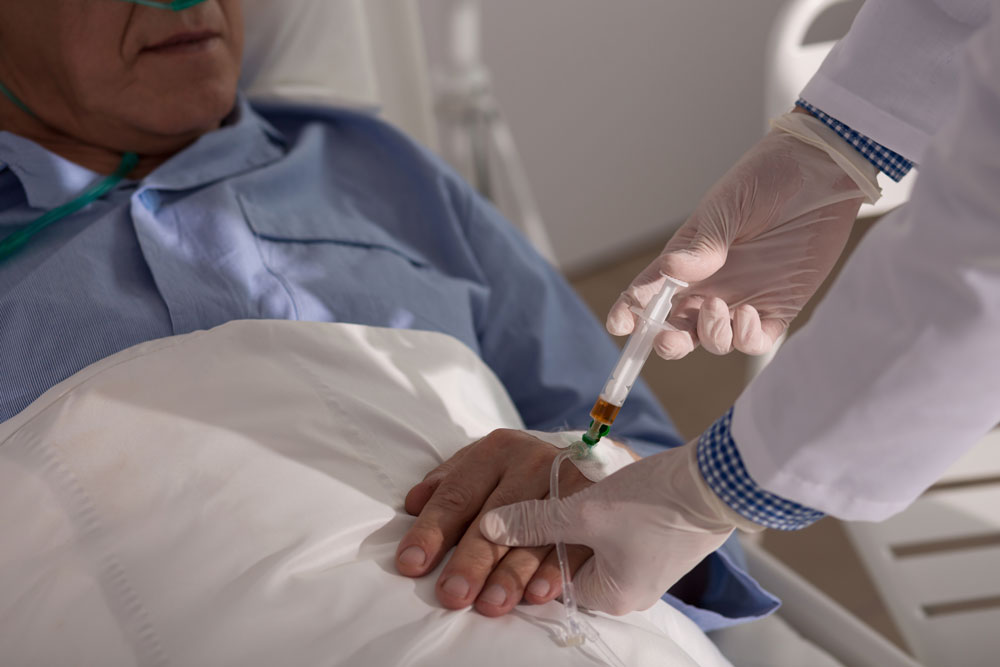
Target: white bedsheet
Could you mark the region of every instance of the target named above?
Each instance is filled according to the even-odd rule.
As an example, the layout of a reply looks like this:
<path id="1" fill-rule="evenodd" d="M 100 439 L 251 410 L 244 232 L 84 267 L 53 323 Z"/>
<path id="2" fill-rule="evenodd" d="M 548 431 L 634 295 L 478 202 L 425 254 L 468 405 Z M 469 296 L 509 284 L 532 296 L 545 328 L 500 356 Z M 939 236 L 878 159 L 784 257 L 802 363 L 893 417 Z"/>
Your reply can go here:
<path id="1" fill-rule="evenodd" d="M 403 494 L 428 470 L 463 445 L 499 426 L 520 427 L 520 421 L 500 383 L 470 350 L 446 335 L 345 325 L 241 320 L 213 330 L 145 343 L 97 363 L 57 386 L 0 428 L 0 648 L 4 665 L 547 665 L 597 664 L 578 650 L 558 647 L 550 634 L 561 605 L 523 606 L 502 619 L 487 619 L 472 611 L 445 611 L 434 599 L 435 574 L 415 581 L 397 575 L 392 563 L 396 544 L 413 520 L 402 509 Z M 650 611 L 615 619 L 598 616 L 591 621 L 628 665 L 717 666 L 729 664 L 693 623 L 661 602 Z"/>

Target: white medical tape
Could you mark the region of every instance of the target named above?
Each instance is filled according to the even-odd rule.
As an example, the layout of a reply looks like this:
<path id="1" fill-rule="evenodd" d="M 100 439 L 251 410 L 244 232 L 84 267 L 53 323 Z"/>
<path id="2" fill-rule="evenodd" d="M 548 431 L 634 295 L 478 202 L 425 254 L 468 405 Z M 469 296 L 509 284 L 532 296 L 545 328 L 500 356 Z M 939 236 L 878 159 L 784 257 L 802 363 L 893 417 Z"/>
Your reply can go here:
<path id="1" fill-rule="evenodd" d="M 590 448 L 590 454 L 586 459 L 569 459 L 587 479 L 594 482 L 598 482 L 629 464 L 634 462 L 632 456 L 623 448 L 606 441 L 602 441 Z M 562 449 L 580 441 L 584 431 L 572 431 L 551 433 L 536 431 L 526 431 L 527 433 L 556 447 Z"/>

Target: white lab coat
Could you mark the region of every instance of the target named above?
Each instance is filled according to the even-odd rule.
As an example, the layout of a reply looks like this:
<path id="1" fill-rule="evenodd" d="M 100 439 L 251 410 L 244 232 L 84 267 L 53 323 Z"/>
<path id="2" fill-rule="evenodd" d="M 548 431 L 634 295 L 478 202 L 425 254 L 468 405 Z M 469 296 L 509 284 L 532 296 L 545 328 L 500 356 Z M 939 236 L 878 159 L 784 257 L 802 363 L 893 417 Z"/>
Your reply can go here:
<path id="1" fill-rule="evenodd" d="M 868 0 L 862 7 L 849 33 L 836 44 L 818 72 L 801 92 L 803 98 L 844 123 L 919 164 L 931 139 L 952 112 L 957 99 L 963 49 L 974 32 L 985 25 L 989 17 L 991 0 Z"/>
<path id="2" fill-rule="evenodd" d="M 751 476 L 766 489 L 841 518 L 878 521 L 904 508 L 1000 419 L 1000 0 L 934 3 L 930 0 L 868 0 L 851 30 L 803 92 L 803 98 L 882 143 L 920 161 L 920 171 L 910 203 L 878 223 L 862 243 L 809 323 L 787 343 L 736 403 L 732 431 Z"/>

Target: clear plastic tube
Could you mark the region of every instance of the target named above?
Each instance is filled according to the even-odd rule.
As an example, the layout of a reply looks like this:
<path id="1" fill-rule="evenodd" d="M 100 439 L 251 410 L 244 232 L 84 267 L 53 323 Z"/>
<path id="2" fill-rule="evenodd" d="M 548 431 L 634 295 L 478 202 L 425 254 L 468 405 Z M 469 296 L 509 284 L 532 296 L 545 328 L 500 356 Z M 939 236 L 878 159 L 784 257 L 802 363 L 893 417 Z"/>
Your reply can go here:
<path id="1" fill-rule="evenodd" d="M 643 310 L 633 309 L 638 318 L 637 323 L 623 350 L 615 367 L 609 376 L 600 397 L 609 404 L 620 407 L 630 391 L 651 351 L 655 337 L 670 325 L 664 324 L 671 308 L 671 301 L 677 290 L 688 285 L 684 282 L 663 274 L 665 281 L 659 293 L 652 298 Z"/>
<path id="2" fill-rule="evenodd" d="M 568 562 L 565 544 L 560 541 L 555 546 L 562 579 L 562 597 L 566 619 L 565 635 L 562 639 L 565 646 L 575 646 L 583 643 L 586 637 L 579 622 L 578 613 Z M 586 449 L 586 445 L 580 441 L 561 451 L 553 462 L 550 474 L 550 497 L 558 499 L 559 483 L 559 470 L 562 462 L 574 456 L 579 456 L 578 444 Z"/>
<path id="3" fill-rule="evenodd" d="M 562 641 L 565 647 L 583 647 L 587 640 L 591 642 L 599 658 L 612 667 L 625 667 L 624 663 L 603 640 L 597 630 L 580 615 L 576 602 L 568 561 L 565 543 L 560 541 L 555 544 L 562 582 L 562 599 L 566 620 Z M 559 453 L 553 462 L 550 473 L 550 497 L 555 499 L 559 498 L 559 472 L 562 462 L 571 458 L 581 459 L 590 456 L 590 448 L 582 441 L 577 441 Z"/>

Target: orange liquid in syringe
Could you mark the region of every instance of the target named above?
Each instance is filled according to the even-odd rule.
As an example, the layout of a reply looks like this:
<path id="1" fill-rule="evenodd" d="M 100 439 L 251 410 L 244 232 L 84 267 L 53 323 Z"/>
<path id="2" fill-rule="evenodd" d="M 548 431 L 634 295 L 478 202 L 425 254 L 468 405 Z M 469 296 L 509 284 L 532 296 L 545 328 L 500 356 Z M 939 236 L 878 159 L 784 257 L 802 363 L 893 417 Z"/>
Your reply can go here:
<path id="1" fill-rule="evenodd" d="M 615 406 L 600 398 L 598 398 L 589 415 L 597 422 L 610 426 L 614 421 L 622 406 Z"/>

